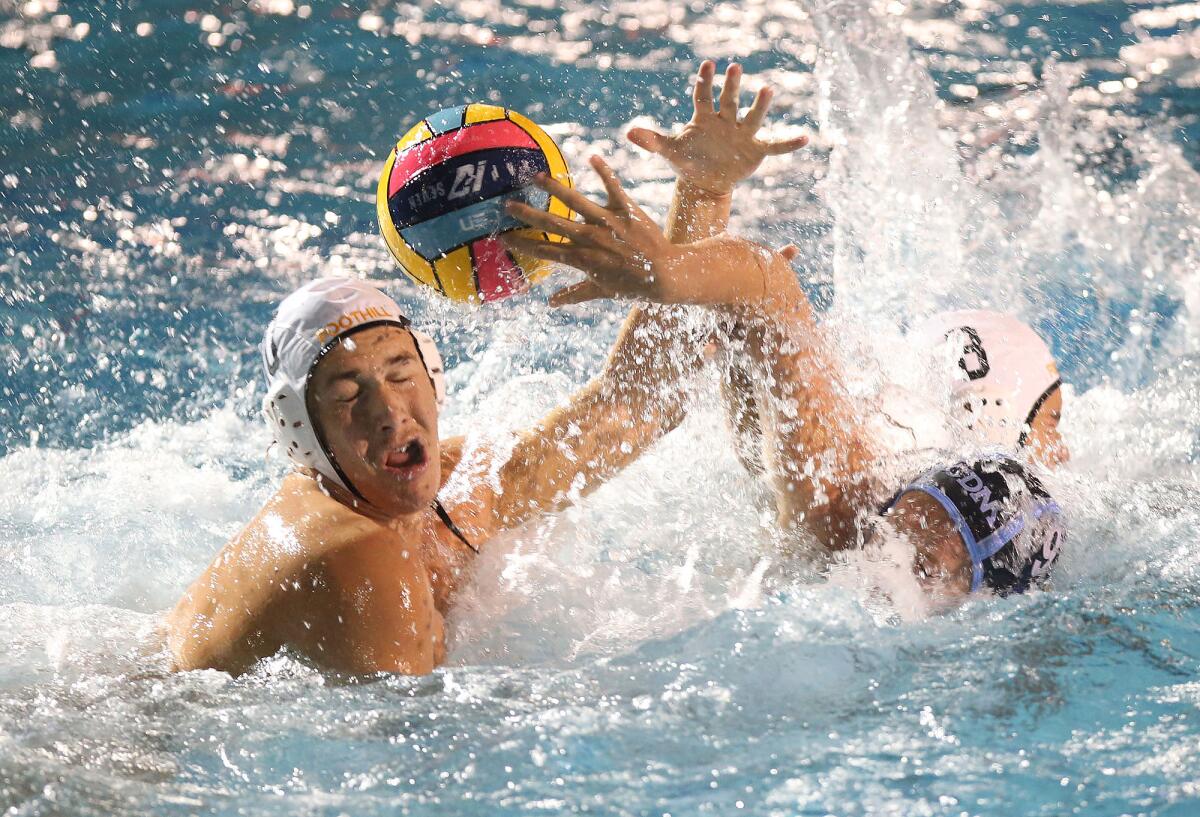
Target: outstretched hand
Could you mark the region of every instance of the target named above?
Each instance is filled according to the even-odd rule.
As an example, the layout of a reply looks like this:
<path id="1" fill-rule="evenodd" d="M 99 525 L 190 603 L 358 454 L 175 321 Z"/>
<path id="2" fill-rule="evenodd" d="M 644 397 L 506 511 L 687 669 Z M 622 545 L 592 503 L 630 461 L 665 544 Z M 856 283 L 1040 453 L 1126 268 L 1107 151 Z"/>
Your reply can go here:
<path id="1" fill-rule="evenodd" d="M 608 201 L 602 206 L 544 174 L 533 180 L 536 186 L 562 201 L 583 218 L 582 222 L 567 219 L 514 200 L 507 203 L 508 212 L 531 226 L 570 239 L 570 243 L 553 243 L 510 234 L 501 237 L 511 249 L 578 268 L 588 274 L 588 279 L 558 291 L 550 299 L 551 305 L 559 306 L 602 298 L 625 297 L 659 300 L 664 269 L 679 252 L 651 218 L 629 198 L 609 166 L 597 156 L 589 161 L 604 184 Z"/>
<path id="2" fill-rule="evenodd" d="M 649 216 L 632 201 L 606 163 L 594 156 L 590 162 L 604 183 L 608 200 L 605 207 L 542 173 L 533 184 L 560 200 L 583 218 L 583 222 L 571 220 L 512 199 L 505 204 L 509 213 L 532 227 L 570 239 L 568 243 L 555 243 L 508 232 L 501 238 L 512 250 L 575 267 L 586 273 L 588 279 L 553 293 L 550 305 L 559 306 L 603 298 L 626 297 L 668 304 L 721 304 L 752 303 L 787 295 L 795 286 L 795 275 L 786 264 L 796 253 L 791 246 L 778 255 L 736 237 L 723 236 L 684 245 L 673 245 Z"/>
<path id="3" fill-rule="evenodd" d="M 790 153 L 804 146 L 809 140 L 804 136 L 778 141 L 761 140 L 757 136 L 769 109 L 773 92 L 769 85 L 759 89 L 745 118 L 738 120 L 738 103 L 742 73 L 742 67 L 735 63 L 728 66 L 718 102 L 714 105 L 713 86 L 716 64 L 708 59 L 701 64 L 693 95 L 694 109 L 692 117 L 679 134 L 671 136 L 646 128 L 632 128 L 626 136 L 639 147 L 662 156 L 674 167 L 681 180 L 714 195 L 727 195 L 738 182 L 752 175 L 766 156 Z"/>

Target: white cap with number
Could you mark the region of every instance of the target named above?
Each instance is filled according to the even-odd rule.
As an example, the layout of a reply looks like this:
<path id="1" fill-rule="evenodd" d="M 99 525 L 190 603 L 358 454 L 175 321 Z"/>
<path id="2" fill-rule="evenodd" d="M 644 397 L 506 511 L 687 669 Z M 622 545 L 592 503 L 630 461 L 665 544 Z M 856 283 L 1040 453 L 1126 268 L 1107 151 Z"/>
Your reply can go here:
<path id="1" fill-rule="evenodd" d="M 989 310 L 960 310 L 937 314 L 914 329 L 911 335 L 919 346 L 932 350 L 938 362 L 952 372 L 954 404 L 963 411 L 960 419 L 987 444 L 1016 448 L 1024 444 L 1029 424 L 1045 401 L 1062 384 L 1054 357 L 1044 340 L 1030 327 L 1012 316 Z"/>

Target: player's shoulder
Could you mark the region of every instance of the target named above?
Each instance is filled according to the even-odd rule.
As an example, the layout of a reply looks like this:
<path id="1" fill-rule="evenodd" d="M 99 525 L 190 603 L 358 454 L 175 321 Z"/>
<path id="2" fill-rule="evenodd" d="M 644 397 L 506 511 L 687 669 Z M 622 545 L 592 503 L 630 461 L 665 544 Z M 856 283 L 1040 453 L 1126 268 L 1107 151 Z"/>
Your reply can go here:
<path id="1" fill-rule="evenodd" d="M 439 448 L 442 477 L 441 476 L 443 486 L 462 462 L 466 441 L 465 434 L 439 440 Z"/>
<path id="2" fill-rule="evenodd" d="M 260 522 L 269 534 L 273 528 L 278 536 L 308 550 L 328 552 L 367 541 L 387 539 L 394 535 L 389 529 L 379 522 L 349 507 L 322 490 L 317 480 L 299 472 L 287 476 L 274 496 L 268 502 L 260 516 Z"/>
<path id="3" fill-rule="evenodd" d="M 456 518 L 463 513 L 473 517 L 473 523 L 476 527 L 491 512 L 499 487 L 498 467 L 504 462 L 506 452 L 498 450 L 493 441 L 482 437 L 464 435 L 441 440 L 441 489 L 438 495 L 443 504 Z"/>

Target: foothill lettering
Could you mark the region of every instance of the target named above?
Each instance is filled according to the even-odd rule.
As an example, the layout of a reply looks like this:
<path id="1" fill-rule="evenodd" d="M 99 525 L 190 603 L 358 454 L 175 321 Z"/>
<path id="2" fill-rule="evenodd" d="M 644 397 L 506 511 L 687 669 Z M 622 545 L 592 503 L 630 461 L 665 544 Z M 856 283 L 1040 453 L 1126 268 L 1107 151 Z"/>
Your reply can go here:
<path id="1" fill-rule="evenodd" d="M 317 331 L 316 336 L 319 344 L 354 326 L 368 321 L 393 318 L 386 309 L 379 307 L 365 307 L 345 313 L 327 324 Z"/>

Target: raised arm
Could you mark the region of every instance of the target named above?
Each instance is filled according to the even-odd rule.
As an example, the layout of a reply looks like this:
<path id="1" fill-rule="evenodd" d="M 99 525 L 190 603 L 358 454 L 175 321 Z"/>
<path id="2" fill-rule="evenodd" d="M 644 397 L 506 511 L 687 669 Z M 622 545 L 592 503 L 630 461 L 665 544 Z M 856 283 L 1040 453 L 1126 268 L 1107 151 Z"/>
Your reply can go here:
<path id="1" fill-rule="evenodd" d="M 827 550 L 839 550 L 858 544 L 859 519 L 875 511 L 870 502 L 878 493 L 870 468 L 876 456 L 859 412 L 844 388 L 838 359 L 813 318 L 812 308 L 794 278 L 779 274 L 771 277 L 782 284 L 773 297 L 758 303 L 735 306 L 731 311 L 745 331 L 745 369 L 758 385 L 765 470 L 774 487 L 779 523 L 785 528 L 805 530 Z M 771 263 L 786 268 L 786 260 L 776 254 Z"/>
<path id="2" fill-rule="evenodd" d="M 759 89 L 745 117 L 737 118 L 742 68 L 736 62 L 728 66 L 716 105 L 714 101 L 715 62 L 702 62 L 693 89 L 693 115 L 678 134 L 671 136 L 646 128 L 632 128 L 627 137 L 637 146 L 664 157 L 678 173 L 667 224 L 666 234 L 673 243 L 682 244 L 709 238 L 726 230 L 732 206 L 732 192 L 737 183 L 751 176 L 768 155 L 779 155 L 795 151 L 808 143 L 805 136 L 773 142 L 757 138 L 770 107 L 773 91 L 768 85 Z M 721 368 L 721 386 L 725 413 L 733 431 L 737 456 L 750 472 L 761 472 L 761 425 L 753 380 L 736 358 Z M 727 333 L 741 335 L 739 327 L 727 326 Z M 726 343 L 737 339 L 725 337 Z"/>
<path id="3" fill-rule="evenodd" d="M 773 91 L 768 85 L 758 91 L 745 117 L 738 119 L 738 113 L 742 68 L 736 62 L 728 66 L 718 101 L 714 104 L 715 63 L 708 59 L 701 64 L 692 93 L 693 109 L 691 118 L 677 134 L 670 136 L 648 128 L 632 128 L 627 136 L 634 144 L 667 160 L 678 174 L 665 232 L 672 243 L 681 244 L 708 238 L 725 230 L 731 211 L 733 190 L 736 184 L 752 175 L 767 156 L 793 152 L 808 143 L 805 136 L 775 141 L 760 139 L 758 135 L 770 107 Z"/>
<path id="4" fill-rule="evenodd" d="M 684 396 L 681 381 L 695 367 L 699 355 L 679 345 L 676 310 L 653 305 L 631 309 L 601 374 L 571 398 L 568 404 L 555 410 L 523 434 L 500 474 L 502 490 L 497 498 L 495 516 L 500 527 L 512 527 L 537 514 L 557 510 L 576 497 L 588 493 L 618 473 L 682 420 L 684 413 Z"/>
<path id="5" fill-rule="evenodd" d="M 677 308 L 653 306 L 632 308 L 601 373 L 563 406 L 553 411 L 522 436 L 500 471 L 500 490 L 496 495 L 493 516 L 498 527 L 512 527 L 539 513 L 557 510 L 578 495 L 586 494 L 620 471 L 683 419 L 684 407 L 683 379 L 699 364 L 700 351 L 684 339 Z M 517 203 L 510 204 L 510 212 L 533 225 L 573 239 L 567 254 L 602 252 L 602 247 L 628 242 L 654 253 L 670 245 L 652 220 L 630 201 L 606 164 L 593 163 L 609 194 L 605 208 L 548 178 L 535 182 L 568 204 L 585 219 L 584 223 L 569 221 Z M 552 304 L 575 303 L 595 295 L 586 281 L 554 294 Z M 541 252 L 546 243 L 516 238 L 509 241 L 516 250 Z"/>

